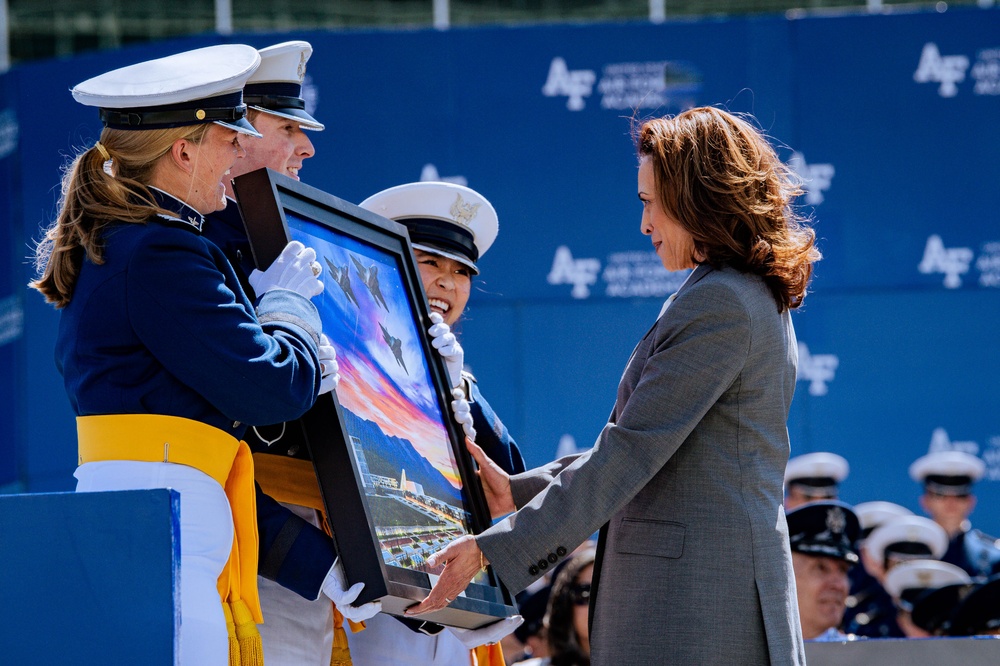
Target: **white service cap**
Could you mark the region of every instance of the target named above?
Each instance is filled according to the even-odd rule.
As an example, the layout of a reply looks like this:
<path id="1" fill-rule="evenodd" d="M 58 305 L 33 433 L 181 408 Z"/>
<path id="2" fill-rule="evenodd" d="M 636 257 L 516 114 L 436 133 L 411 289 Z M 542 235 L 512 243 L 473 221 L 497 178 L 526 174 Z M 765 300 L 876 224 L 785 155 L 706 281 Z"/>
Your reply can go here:
<path id="1" fill-rule="evenodd" d="M 158 129 L 214 122 L 239 132 L 259 137 L 260 135 L 245 118 L 246 107 L 242 98 L 243 86 L 259 65 L 260 57 L 254 47 L 238 44 L 228 44 L 201 48 L 127 66 L 94 77 L 78 84 L 71 91 L 74 98 L 83 105 L 99 107 L 102 120 L 107 127 L 128 130 Z"/>
<path id="2" fill-rule="evenodd" d="M 882 563 L 886 560 L 886 551 L 907 559 L 940 559 L 946 552 L 948 545 L 948 537 L 944 529 L 932 520 L 920 516 L 910 515 L 892 519 L 884 523 L 871 532 L 865 542 L 865 547 L 877 562 Z M 918 552 L 927 549 L 928 553 Z"/>
<path id="3" fill-rule="evenodd" d="M 836 454 L 828 452 L 814 452 L 793 457 L 787 462 L 784 478 L 785 486 L 793 484 L 800 487 L 808 495 L 819 497 L 833 497 L 837 495 L 838 491 L 837 485 L 848 477 L 849 467 L 847 460 Z"/>
<path id="4" fill-rule="evenodd" d="M 981 478 L 985 472 L 985 463 L 978 457 L 968 453 L 953 450 L 930 453 L 914 461 L 909 468 L 910 477 L 915 481 L 923 483 L 927 490 L 944 495 L 963 495 L 971 493 L 973 483 Z"/>
<path id="5" fill-rule="evenodd" d="M 971 578 L 961 567 L 938 560 L 918 559 L 901 563 L 894 567 L 886 574 L 884 588 L 897 602 L 899 606 L 905 610 L 910 611 L 916 598 L 926 591 L 940 588 L 948 585 L 972 583 Z"/>
<path id="6" fill-rule="evenodd" d="M 498 218 L 495 209 L 486 198 L 471 188 L 447 182 L 426 181 L 405 184 L 389 188 L 367 198 L 361 203 L 361 207 L 403 224 L 407 227 L 414 248 L 451 258 L 462 263 L 478 273 L 476 262 L 486 253 L 498 234 Z"/>
<path id="7" fill-rule="evenodd" d="M 306 64 L 311 56 L 313 49 L 307 41 L 296 40 L 285 42 L 258 50 L 262 62 L 259 67 L 248 80 L 243 91 L 245 103 L 256 109 L 296 121 L 303 129 L 322 130 L 326 127 L 306 111 L 306 104 L 302 94 L 302 86 L 306 70 Z"/>

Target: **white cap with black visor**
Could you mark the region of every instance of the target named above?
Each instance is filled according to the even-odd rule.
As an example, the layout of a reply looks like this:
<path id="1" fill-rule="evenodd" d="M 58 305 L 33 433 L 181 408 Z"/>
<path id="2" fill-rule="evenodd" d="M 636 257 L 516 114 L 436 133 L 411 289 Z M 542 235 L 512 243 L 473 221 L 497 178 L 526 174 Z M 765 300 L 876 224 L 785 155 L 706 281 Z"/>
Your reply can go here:
<path id="1" fill-rule="evenodd" d="M 202 124 L 212 122 L 241 133 L 257 137 L 261 136 L 245 118 L 247 108 L 243 100 L 242 90 L 247 80 L 260 65 L 260 57 L 253 47 L 236 43 L 206 47 L 126 66 L 94 77 L 76 85 L 71 91 L 75 100 L 84 105 L 99 108 L 101 121 L 109 128 L 123 130 L 152 130 Z"/>

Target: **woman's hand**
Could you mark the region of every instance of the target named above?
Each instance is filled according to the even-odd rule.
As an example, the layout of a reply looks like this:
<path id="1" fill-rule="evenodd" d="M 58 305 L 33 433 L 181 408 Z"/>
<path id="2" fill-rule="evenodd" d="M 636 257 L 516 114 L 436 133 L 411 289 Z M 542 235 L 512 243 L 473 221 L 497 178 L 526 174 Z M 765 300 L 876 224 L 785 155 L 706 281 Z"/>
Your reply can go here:
<path id="1" fill-rule="evenodd" d="M 483 450 L 471 440 L 467 438 L 466 443 L 467 448 L 479 466 L 478 474 L 492 518 L 497 518 L 518 510 L 513 499 L 509 475 L 500 466 L 487 456 Z"/>
<path id="2" fill-rule="evenodd" d="M 445 568 L 428 596 L 421 602 L 405 611 L 406 616 L 412 616 L 443 609 L 463 592 L 485 562 L 473 535 L 466 535 L 450 543 L 447 547 L 428 558 L 427 564 L 433 567 L 443 563 Z"/>

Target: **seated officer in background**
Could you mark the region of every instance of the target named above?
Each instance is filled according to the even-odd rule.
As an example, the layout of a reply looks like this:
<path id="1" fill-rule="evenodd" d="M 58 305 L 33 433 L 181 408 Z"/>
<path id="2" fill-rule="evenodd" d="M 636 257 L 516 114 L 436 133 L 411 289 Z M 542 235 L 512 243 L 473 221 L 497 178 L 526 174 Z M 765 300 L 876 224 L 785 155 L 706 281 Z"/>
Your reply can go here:
<path id="1" fill-rule="evenodd" d="M 786 513 L 802 634 L 805 640 L 823 641 L 840 640 L 848 637 L 837 629 L 842 619 L 849 590 L 848 569 L 859 561 L 855 543 L 860 531 L 859 521 L 849 505 L 838 501 L 820 501 L 807 504 Z"/>
<path id="2" fill-rule="evenodd" d="M 890 519 L 872 531 L 862 545 L 871 568 L 871 573 L 880 586 L 878 591 L 854 608 L 855 612 L 845 624 L 845 631 L 867 637 L 905 637 L 896 620 L 896 608 L 891 595 L 884 590 L 886 574 L 902 562 L 918 559 L 939 559 L 947 548 L 947 537 L 943 529 L 931 520 L 916 516 L 910 515 Z"/>
<path id="3" fill-rule="evenodd" d="M 984 578 L 1000 572 L 1000 541 L 971 527 L 969 517 L 976 505 L 976 498 L 973 492 L 973 484 L 983 476 L 986 466 L 978 457 L 959 451 L 943 451 L 926 455 L 915 461 L 909 469 L 910 477 L 924 486 L 924 494 L 919 498 L 923 511 L 946 531 L 950 540 L 947 550 L 941 560 L 959 566 L 973 577 Z"/>
<path id="4" fill-rule="evenodd" d="M 970 584 L 972 580 L 967 573 L 957 566 L 936 560 L 910 560 L 893 567 L 885 577 L 885 588 L 892 598 L 898 610 L 896 620 L 901 629 L 908 638 L 925 638 L 932 634 L 914 623 L 911 616 L 915 601 L 928 592 L 945 586 Z"/>
<path id="5" fill-rule="evenodd" d="M 849 466 L 846 460 L 837 454 L 826 452 L 815 452 L 794 457 L 788 460 L 784 477 L 785 494 L 784 503 L 786 510 L 792 510 L 808 502 L 820 500 L 834 500 L 839 498 L 839 484 L 845 480 L 849 472 Z"/>
<path id="6" fill-rule="evenodd" d="M 855 505 L 854 510 L 860 522 L 861 534 L 857 544 L 859 549 L 860 565 L 852 568 L 849 574 L 852 589 L 847 600 L 847 607 L 842 626 L 851 625 L 855 615 L 875 597 L 886 594 L 872 572 L 877 570 L 876 564 L 872 561 L 864 544 L 867 537 L 877 527 L 892 518 L 914 514 L 909 510 L 897 504 L 884 501 L 870 501 Z"/>

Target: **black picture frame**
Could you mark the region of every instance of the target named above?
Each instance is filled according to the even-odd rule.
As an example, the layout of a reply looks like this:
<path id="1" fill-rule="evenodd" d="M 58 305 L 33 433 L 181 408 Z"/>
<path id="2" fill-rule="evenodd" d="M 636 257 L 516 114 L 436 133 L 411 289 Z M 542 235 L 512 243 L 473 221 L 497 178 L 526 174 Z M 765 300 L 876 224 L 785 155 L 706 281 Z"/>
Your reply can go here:
<path id="1" fill-rule="evenodd" d="M 300 433 L 314 466 L 329 523 L 349 584 L 366 583 L 357 604 L 381 599 L 383 612 L 398 616 L 427 595 L 441 569 L 427 567 L 425 558 L 462 534 L 479 532 L 490 526 L 490 514 L 472 460 L 464 445 L 464 434 L 451 417 L 448 376 L 443 361 L 429 343 L 430 312 L 405 226 L 267 168 L 235 178 L 234 188 L 257 268 L 268 267 L 291 239 L 316 249 L 323 271 L 324 293 L 314 299 L 323 320 L 323 327 L 337 350 L 341 379 L 336 393 L 324 394 L 298 422 Z M 517 613 L 510 594 L 489 566 L 446 608 L 417 618 L 453 627 L 476 628 Z"/>

